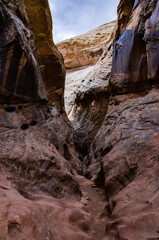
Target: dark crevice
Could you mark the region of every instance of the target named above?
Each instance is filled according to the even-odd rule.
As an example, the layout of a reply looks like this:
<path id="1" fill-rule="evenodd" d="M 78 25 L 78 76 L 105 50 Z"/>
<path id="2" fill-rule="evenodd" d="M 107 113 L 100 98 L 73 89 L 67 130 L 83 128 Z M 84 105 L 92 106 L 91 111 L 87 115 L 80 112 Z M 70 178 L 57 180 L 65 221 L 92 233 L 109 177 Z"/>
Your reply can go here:
<path id="1" fill-rule="evenodd" d="M 16 107 L 6 107 L 5 110 L 7 112 L 14 112 L 16 109 Z"/>
<path id="2" fill-rule="evenodd" d="M 68 160 L 71 160 L 72 157 L 69 150 L 67 145 L 65 144 L 63 144 L 64 150 L 64 158 L 65 156 L 66 160 L 70 161 Z"/>
<path id="3" fill-rule="evenodd" d="M 33 126 L 37 125 L 37 120 L 36 122 L 35 120 L 31 122 L 30 125 Z"/>
<path id="4" fill-rule="evenodd" d="M 111 217 L 112 214 L 114 209 L 115 209 L 116 203 L 115 201 L 111 200 L 109 200 L 109 201 L 105 207 L 106 210 L 109 217 Z"/>
<path id="5" fill-rule="evenodd" d="M 112 150 L 113 146 L 111 145 L 109 145 L 109 146 L 104 149 L 104 151 L 102 148 L 101 153 L 101 157 L 104 157 L 106 155 Z"/>
<path id="6" fill-rule="evenodd" d="M 23 124 L 20 128 L 23 130 L 27 130 L 29 127 L 29 125 L 27 124 Z"/>
<path id="7" fill-rule="evenodd" d="M 104 189 L 105 183 L 105 175 L 103 169 L 103 165 L 101 161 L 101 167 L 100 172 L 99 172 L 96 180 L 95 183 L 97 186 Z"/>
<path id="8" fill-rule="evenodd" d="M 23 107 L 21 105 L 17 107 L 19 108 L 17 109 L 22 110 Z"/>
<path id="9" fill-rule="evenodd" d="M 33 120 L 35 121 L 33 121 L 29 124 L 26 123 L 20 126 L 22 127 L 19 127 L 23 130 L 26 130 L 30 127 L 28 126 L 33 126 L 37 125 L 37 121 Z"/>

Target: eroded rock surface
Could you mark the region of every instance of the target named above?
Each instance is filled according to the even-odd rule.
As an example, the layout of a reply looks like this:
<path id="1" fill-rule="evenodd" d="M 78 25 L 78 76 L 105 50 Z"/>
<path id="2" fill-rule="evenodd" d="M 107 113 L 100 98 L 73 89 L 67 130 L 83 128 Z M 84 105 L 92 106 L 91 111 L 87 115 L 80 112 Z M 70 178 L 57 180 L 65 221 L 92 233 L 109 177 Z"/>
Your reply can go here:
<path id="1" fill-rule="evenodd" d="M 148 239 L 158 239 L 158 198 L 158 178 L 157 174 L 158 170 L 158 105 L 159 101 L 158 82 L 159 77 L 158 48 L 158 17 L 159 1 L 121 1 L 118 8 L 119 16 L 119 27 L 121 36 L 118 36 L 115 43 L 113 57 L 113 64 L 110 84 L 110 94 L 108 108 L 102 125 L 91 145 L 89 157 L 85 158 L 87 176 L 96 182 L 96 184 L 101 184 L 102 180 L 108 202 L 105 213 L 107 216 L 105 232 L 105 240 L 127 239 L 131 240 Z M 123 9 L 129 9 L 127 16 L 122 20 L 121 16 L 125 16 Z"/>
<path id="2" fill-rule="evenodd" d="M 1 29 L 0 41 L 1 87 L 0 96 L 1 100 L 0 105 L 0 177 L 1 181 L 0 192 L 0 217 L 1 221 L 0 232 L 0 239 L 38 239 L 60 239 L 66 236 L 66 239 L 75 239 L 75 235 L 82 239 L 84 237 L 88 240 L 84 227 L 80 227 L 79 234 L 76 233 L 76 227 L 79 223 L 72 227 L 72 232 L 69 222 L 69 217 L 77 208 L 76 203 L 81 200 L 82 193 L 78 182 L 74 176 L 81 173 L 82 169 L 75 146 L 75 136 L 72 128 L 65 114 L 61 114 L 61 110 L 63 106 L 62 102 L 54 101 L 54 104 L 50 104 L 47 100 L 38 61 L 34 36 L 29 24 L 23 1 L 11 1 L 1 1 L 0 5 Z M 83 226 L 88 222 L 84 220 L 88 213 L 82 211 L 82 206 L 78 211 L 82 220 L 84 221 Z M 70 205 L 65 204 L 66 199 L 70 199 L 74 207 L 69 211 Z M 66 228 L 61 226 L 61 219 L 66 217 Z M 53 87 L 57 88 L 57 83 L 53 83 Z M 53 227 L 53 224 L 60 226 L 59 231 L 57 226 Z M 61 218 L 58 212 L 58 208 L 61 213 Z M 61 92 L 61 100 L 64 95 Z M 58 223 L 57 216 L 59 217 L 59 225 Z M 61 201 L 56 199 L 65 199 Z M 52 49 L 50 54 L 53 54 Z M 51 74 L 54 77 L 53 71 Z M 64 87 L 64 80 L 62 84 Z"/>
<path id="3" fill-rule="evenodd" d="M 112 40 L 106 45 L 105 50 L 99 62 L 95 65 L 90 67 L 88 73 L 84 75 L 76 96 L 76 103 L 71 114 L 76 135 L 65 114 L 61 110 L 63 106 L 62 102 L 53 97 L 53 104 L 48 102 L 46 96 L 39 65 L 36 56 L 39 54 L 39 60 L 43 54 L 38 44 L 44 44 L 44 56 L 48 45 L 40 42 L 37 30 L 35 30 L 36 42 L 38 46 L 38 54 L 36 52 L 34 36 L 34 24 L 30 27 L 32 17 L 30 12 L 29 21 L 25 10 L 23 1 L 14 0 L 8 1 L 3 0 L 0 4 L 1 31 L 0 40 L 1 87 L 0 94 L 0 175 L 0 240 L 22 240 L 26 239 L 35 240 L 59 240 L 63 239 L 70 240 L 146 240 L 159 239 L 159 225 L 158 162 L 159 152 L 158 148 L 159 136 L 159 96 L 158 81 L 159 77 L 158 46 L 158 22 L 159 1 L 155 0 L 147 1 L 143 0 L 139 1 L 121 0 L 118 10 L 119 17 L 117 32 L 110 36 Z M 50 14 L 46 1 L 40 1 L 34 9 L 36 18 L 36 9 L 46 6 L 46 13 Z M 48 39 L 51 33 L 40 29 Z M 18 46 L 18 50 L 11 51 L 10 47 Z M 38 76 L 30 80 L 29 73 Z M 57 87 L 56 82 L 53 89 L 62 89 L 61 85 Z M 4 67 L 7 67 L 12 74 L 8 74 Z M 113 66 L 111 71 L 111 63 L 113 55 Z M 35 1 L 29 1 L 32 7 Z M 18 83 L 22 86 L 18 92 Z M 64 73 L 61 66 L 59 72 Z M 113 37 L 115 42 L 113 51 Z M 30 49 L 30 55 L 26 53 Z M 59 98 L 63 98 L 62 92 Z M 52 56 L 53 47 L 50 51 Z M 22 53 L 23 57 L 18 53 Z"/>
<path id="4" fill-rule="evenodd" d="M 24 2 L 28 16 L 30 25 L 33 32 L 35 36 L 38 56 L 40 67 L 48 98 L 57 107 L 63 111 L 63 107 L 64 103 L 63 95 L 65 83 L 65 70 L 63 58 L 61 54 L 53 42 L 52 37 L 52 20 L 48 0 L 42 0 L 38 1 L 30 0 L 24 0 Z"/>
<path id="5" fill-rule="evenodd" d="M 1 101 L 9 101 L 13 98 L 14 99 L 22 97 L 28 100 L 33 100 L 46 99 L 46 95 L 44 89 L 41 75 L 36 53 L 35 46 L 34 35 L 30 30 L 28 24 L 28 19 L 25 10 L 23 2 L 15 1 L 1 1 L 0 6 L 0 20 L 1 18 L 0 27 L 1 32 L 0 37 L 0 87 Z"/>
<path id="6" fill-rule="evenodd" d="M 141 91 L 150 86 L 158 79 L 158 64 L 159 66 L 158 53 L 159 48 L 158 45 L 158 14 L 157 16 L 159 5 L 158 1 L 152 1 L 148 2 L 146 1 L 142 3 L 138 3 L 133 10 L 130 21 L 128 23 L 123 33 L 120 38 L 116 41 L 114 49 L 114 53 L 112 74 L 112 78 L 111 83 L 112 83 L 113 91 L 121 93 L 128 92 L 132 91 L 132 88 L 137 89 L 133 91 Z"/>
<path id="7" fill-rule="evenodd" d="M 116 20 L 111 22 L 103 25 L 95 29 L 77 37 L 72 38 L 64 41 L 57 44 L 57 47 L 62 54 L 64 58 L 65 65 L 67 69 L 77 68 L 94 64 L 98 61 L 102 54 L 105 50 L 105 48 L 109 41 L 110 35 L 112 32 L 116 24 Z"/>
<path id="8" fill-rule="evenodd" d="M 36 3 L 32 1 L 24 1 L 28 11 L 30 11 L 29 20 L 25 10 L 23 1 L 3 1 L 0 3 L 1 17 L 1 36 L 0 40 L 1 52 L 1 68 L 0 115 L 0 222 L 0 240 L 25 240 L 23 239 L 35 240 L 45 239 L 52 240 L 70 239 L 74 240 L 78 239 L 89 240 L 104 237 L 104 232 L 105 224 L 100 215 L 105 204 L 105 198 L 103 190 L 96 187 L 92 187 L 93 183 L 78 175 L 82 174 L 82 165 L 78 155 L 74 131 L 63 110 L 63 91 L 61 91 L 64 85 L 64 72 L 62 68 L 62 62 L 59 68 L 56 61 L 60 61 L 58 56 L 55 62 L 48 58 L 56 54 L 57 50 L 51 47 L 48 51 L 48 43 L 53 46 L 47 27 L 42 28 L 41 23 L 35 30 L 32 20 L 41 21 L 39 17 L 49 19 L 50 15 L 46 0 Z M 60 102 L 54 95 L 51 99 L 51 103 L 48 102 L 43 83 L 40 68 L 38 61 L 38 54 L 40 62 L 44 59 L 45 68 L 49 62 L 52 66 L 49 75 L 50 79 L 57 76 L 53 69 L 57 70 L 61 76 L 59 82 L 53 81 L 50 91 L 59 90 L 54 92 L 59 96 Z M 38 39 L 41 31 L 43 37 L 47 36 L 44 42 Z M 45 6 L 45 15 L 38 15 Z M 49 79 L 43 76 L 44 83 Z M 97 195 L 99 190 L 101 198 Z M 9 75 L 5 68 L 9 69 Z M 35 32 L 35 39 L 32 30 Z M 36 43 L 38 48 L 36 53 Z"/>
<path id="9" fill-rule="evenodd" d="M 88 149 L 92 140 L 98 131 L 102 123 L 104 117 L 106 113 L 108 104 L 108 98 L 106 98 L 109 94 L 109 82 L 111 69 L 112 65 L 113 45 L 113 41 L 115 34 L 116 26 L 114 21 L 113 23 L 113 31 L 111 32 L 108 31 L 106 35 L 107 37 L 107 42 L 105 43 L 104 52 L 101 57 L 99 61 L 95 65 L 87 67 L 86 66 L 78 69 L 67 70 L 66 80 L 65 97 L 65 106 L 66 112 L 73 125 L 80 143 L 80 152 L 85 152 L 85 155 L 88 151 Z"/>

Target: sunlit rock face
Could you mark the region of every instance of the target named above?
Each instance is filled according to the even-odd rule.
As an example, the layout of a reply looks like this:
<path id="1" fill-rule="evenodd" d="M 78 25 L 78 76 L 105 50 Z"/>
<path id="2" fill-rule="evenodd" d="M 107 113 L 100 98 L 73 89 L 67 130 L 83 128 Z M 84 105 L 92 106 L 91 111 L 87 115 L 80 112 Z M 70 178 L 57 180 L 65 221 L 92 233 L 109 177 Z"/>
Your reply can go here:
<path id="1" fill-rule="evenodd" d="M 113 45 L 113 40 L 115 35 L 116 29 L 116 21 L 106 24 L 81 36 L 66 41 L 66 46 L 70 42 L 74 41 L 76 45 L 69 45 L 68 52 L 69 53 L 71 47 L 78 46 L 79 49 L 75 47 L 75 50 L 81 59 L 82 62 L 82 55 L 79 54 L 83 51 L 86 60 L 88 59 L 87 63 L 83 62 L 87 65 L 89 60 L 90 55 L 89 52 L 102 46 L 104 52 L 102 54 L 98 63 L 93 65 L 89 66 L 84 66 L 80 68 L 67 70 L 66 78 L 65 97 L 65 106 L 66 112 L 73 125 L 79 139 L 81 151 L 87 152 L 90 143 L 99 129 L 101 125 L 102 121 L 107 109 L 108 101 L 105 101 L 105 96 L 109 96 L 109 82 L 112 63 Z M 58 45 L 63 46 L 65 42 L 63 42 Z M 65 61 L 67 61 L 67 53 L 66 57 Z M 96 61 L 99 57 L 98 58 L 93 60 Z M 84 47 L 82 50 L 82 45 Z"/>
<path id="2" fill-rule="evenodd" d="M 24 6 L 23 1 L 15 1 L 1 1 L 0 6 L 0 31 L 1 29 L 0 36 L 0 87 L 1 103 L 5 98 L 5 101 L 10 101 L 19 97 L 28 100 L 33 100 L 46 99 L 46 96 L 43 84 L 37 57 L 36 48 L 34 39 L 34 35 L 32 33 L 29 28 L 28 21 Z"/>
<path id="3" fill-rule="evenodd" d="M 66 68 L 69 69 L 83 67 L 91 65 L 96 63 L 100 58 L 105 49 L 105 48 L 109 41 L 110 35 L 112 32 L 116 24 L 116 20 L 111 22 L 103 25 L 82 35 L 66 40 L 57 44 L 57 47 L 62 54 L 63 55 Z"/>
<path id="4" fill-rule="evenodd" d="M 48 2 L 48 0 L 42 0 L 38 1 L 30 0 L 24 0 L 24 2 L 32 31 L 33 31 L 35 36 L 38 56 L 38 58 L 43 79 L 49 100 L 56 104 L 59 109 L 63 110 L 63 95 L 65 83 L 65 70 L 63 58 L 53 42 L 52 37 L 52 21 L 51 14 Z"/>

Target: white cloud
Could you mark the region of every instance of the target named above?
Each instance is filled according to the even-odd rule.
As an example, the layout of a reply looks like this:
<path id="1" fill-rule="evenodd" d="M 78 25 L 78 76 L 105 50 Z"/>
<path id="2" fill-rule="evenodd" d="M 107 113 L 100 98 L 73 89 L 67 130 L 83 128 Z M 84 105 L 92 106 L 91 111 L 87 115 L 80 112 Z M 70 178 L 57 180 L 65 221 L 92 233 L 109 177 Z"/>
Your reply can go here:
<path id="1" fill-rule="evenodd" d="M 84 33 L 103 24 L 112 20 L 116 19 L 116 11 L 119 0 L 75 0 L 49 0 L 53 18 L 53 34 L 55 43 Z"/>
<path id="2" fill-rule="evenodd" d="M 58 32 L 57 32 L 55 36 L 55 39 L 56 43 L 61 41 L 65 39 L 69 39 L 74 37 L 77 35 L 73 33 L 68 32 L 70 33 L 66 32 L 60 32 L 62 33 Z"/>

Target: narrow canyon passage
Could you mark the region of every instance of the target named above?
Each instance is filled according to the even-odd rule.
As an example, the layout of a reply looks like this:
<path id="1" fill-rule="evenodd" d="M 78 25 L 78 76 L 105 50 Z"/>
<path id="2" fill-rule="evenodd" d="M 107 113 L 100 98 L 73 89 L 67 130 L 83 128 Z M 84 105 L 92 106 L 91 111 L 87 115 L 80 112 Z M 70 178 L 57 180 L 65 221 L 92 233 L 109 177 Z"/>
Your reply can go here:
<path id="1" fill-rule="evenodd" d="M 52 36 L 52 20 L 48 0 L 8 0 L 1 0 L 0 5 L 0 174 L 0 240 L 155 240 L 159 239 L 159 56 L 159 0 L 120 0 L 118 8 L 118 20 L 103 25 L 82 35 L 67 40 L 55 45 Z"/>

